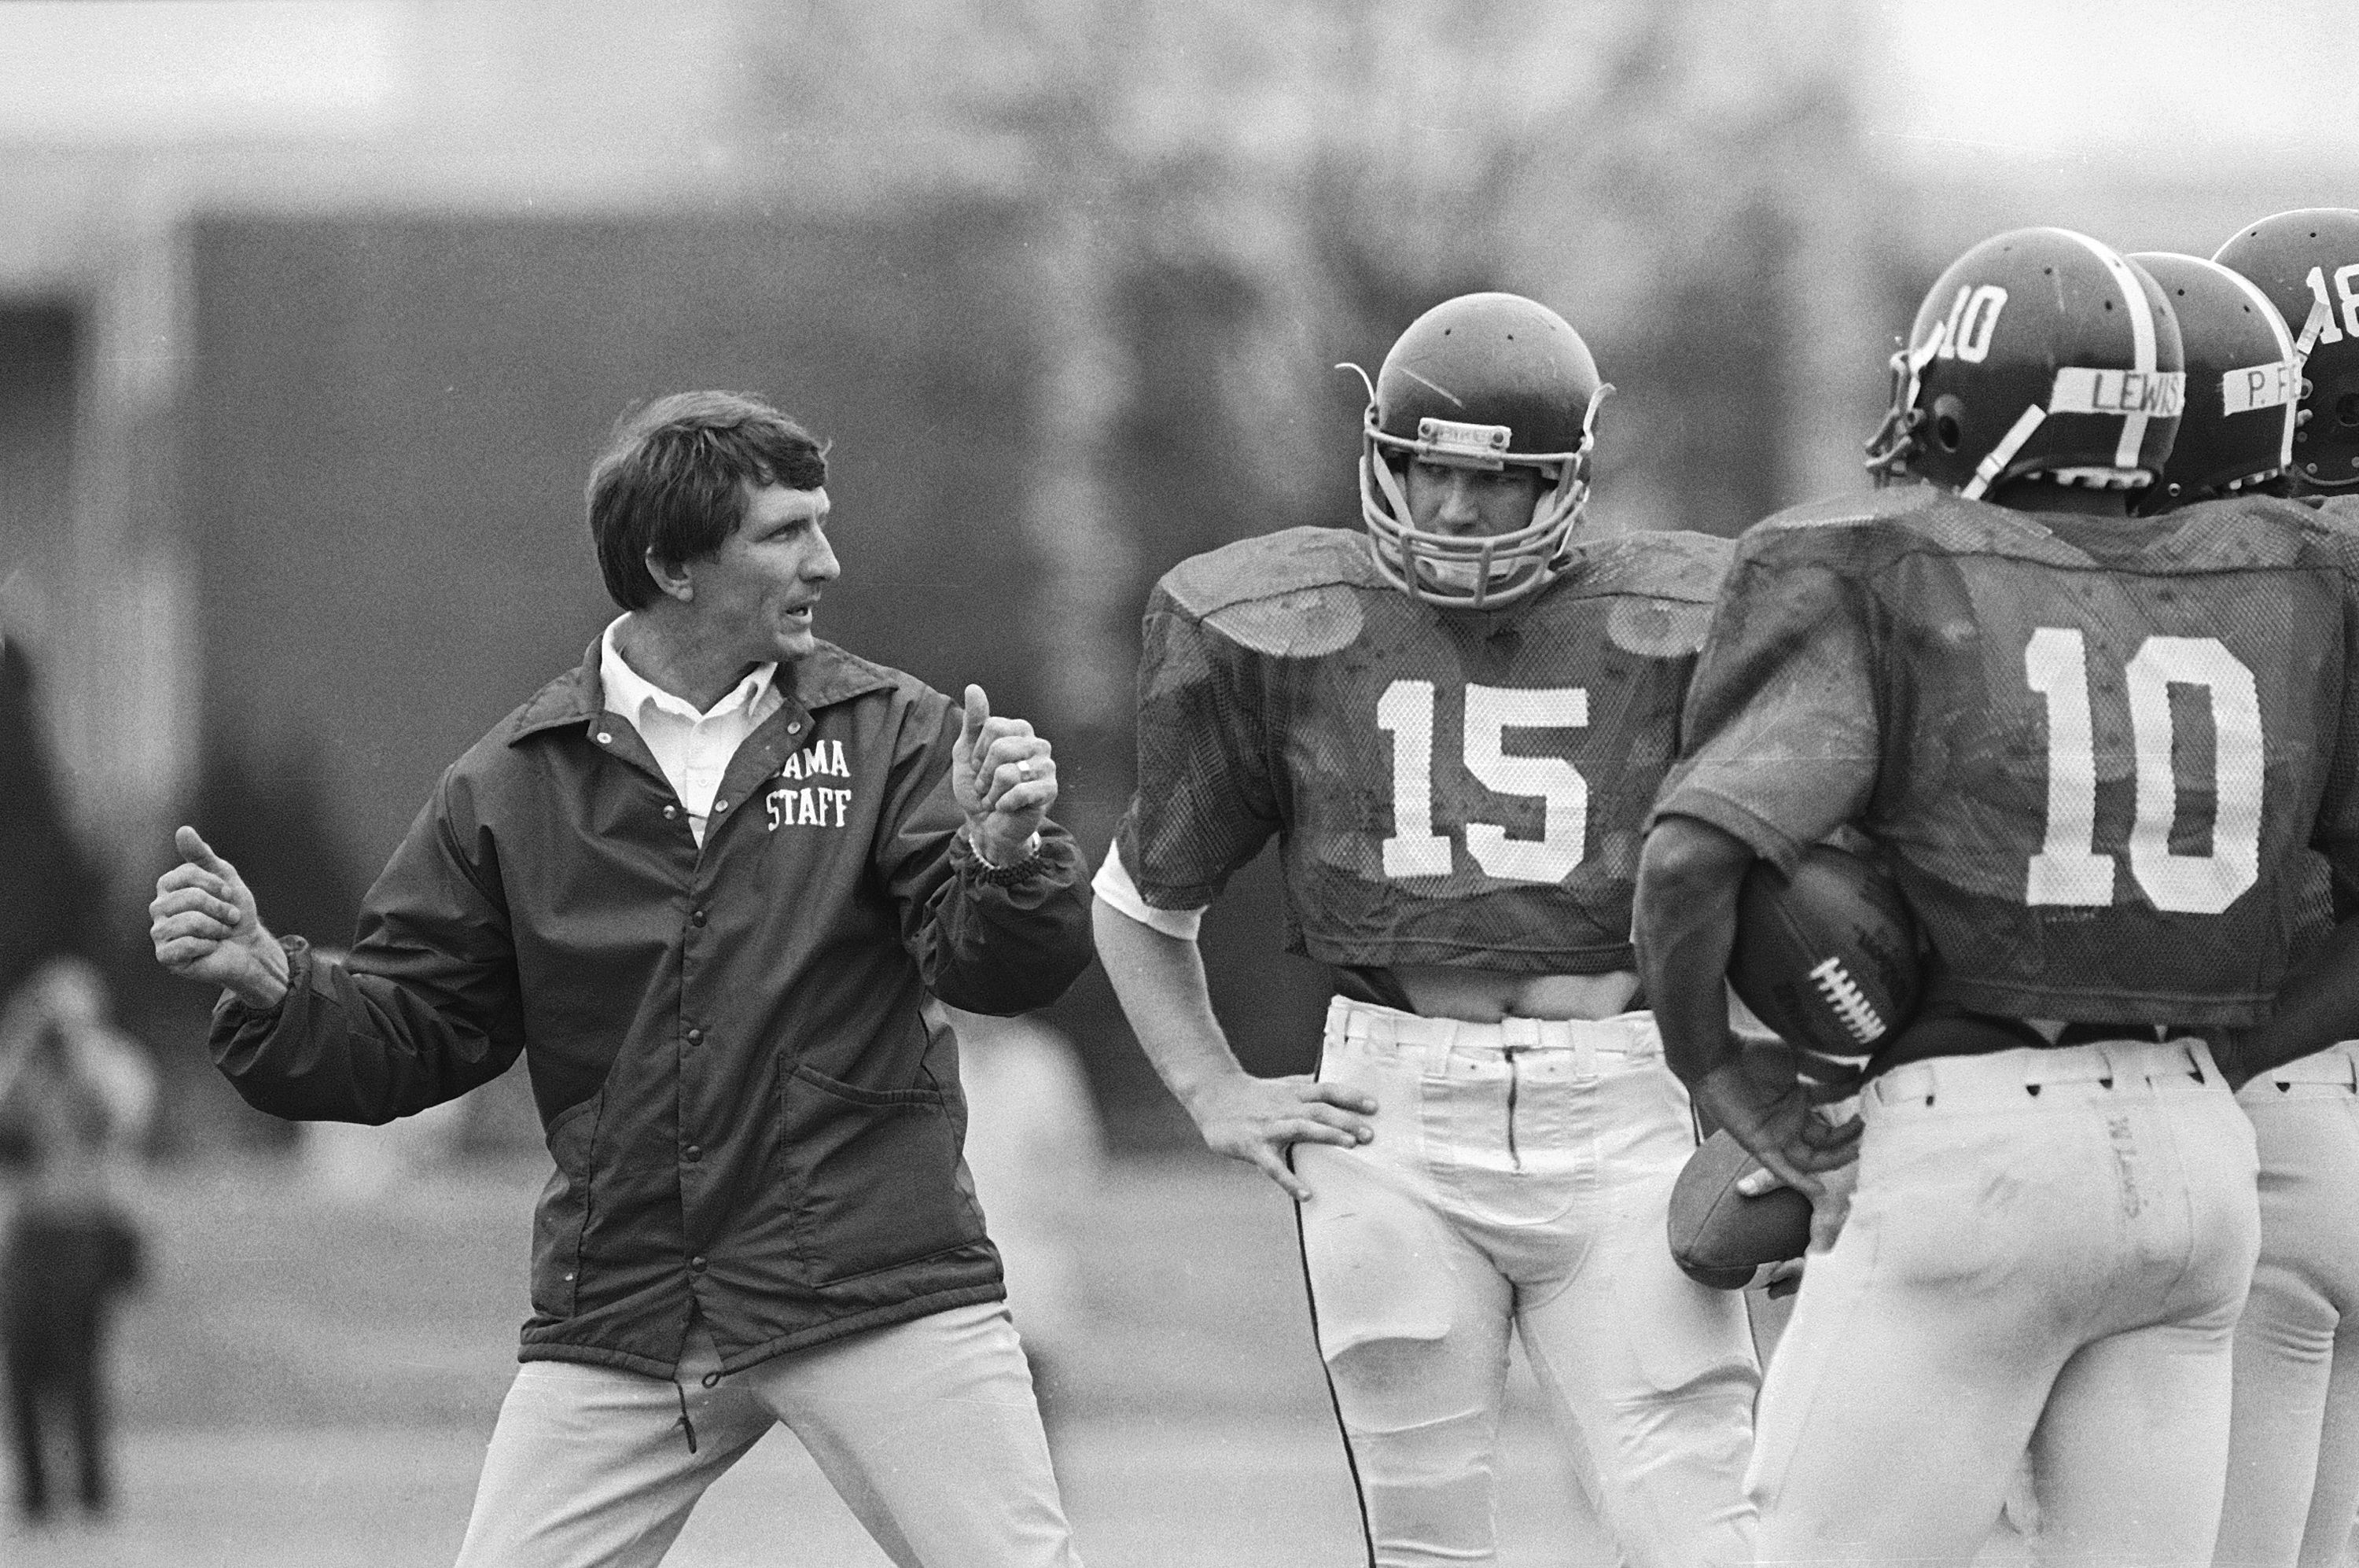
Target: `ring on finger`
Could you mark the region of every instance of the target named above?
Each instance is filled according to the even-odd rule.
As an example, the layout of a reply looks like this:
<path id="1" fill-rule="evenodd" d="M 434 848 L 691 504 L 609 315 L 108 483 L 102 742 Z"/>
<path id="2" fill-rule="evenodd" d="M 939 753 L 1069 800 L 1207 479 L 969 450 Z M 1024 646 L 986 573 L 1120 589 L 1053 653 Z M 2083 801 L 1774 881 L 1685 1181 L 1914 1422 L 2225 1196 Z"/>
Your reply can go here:
<path id="1" fill-rule="evenodd" d="M 1025 759 L 1018 762 L 1017 768 L 1018 777 L 1020 780 L 1029 780 L 1032 776 L 1033 765 L 1029 759 Z"/>

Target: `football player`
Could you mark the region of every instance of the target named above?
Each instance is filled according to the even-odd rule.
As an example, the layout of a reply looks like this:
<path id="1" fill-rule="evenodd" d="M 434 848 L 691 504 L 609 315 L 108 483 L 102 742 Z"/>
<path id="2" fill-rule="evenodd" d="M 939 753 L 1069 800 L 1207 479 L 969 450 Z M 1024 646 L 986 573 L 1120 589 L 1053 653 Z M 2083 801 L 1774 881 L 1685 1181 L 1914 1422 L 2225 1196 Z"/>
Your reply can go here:
<path id="1" fill-rule="evenodd" d="M 1374 1564 L 1494 1562 L 1492 1469 L 1511 1331 L 1519 1334 L 1574 1471 L 1595 1478 L 1605 1519 L 1633 1565 L 1750 1563 L 1751 1515 L 1741 1496 L 1757 1373 L 1739 1299 L 1686 1280 L 1664 1245 L 1669 1189 L 1694 1142 L 1688 1098 L 1665 1066 L 1633 972 L 1629 906 L 1643 818 L 1675 749 L 1678 715 L 1728 546 L 1669 531 L 1592 538 L 1582 528 L 1596 411 L 1606 392 L 1582 339 L 1555 312 L 1521 296 L 1484 292 L 1444 301 L 1417 320 L 1390 350 L 1371 388 L 1358 473 L 1365 532 L 1302 528 L 1246 540 L 1181 562 L 1155 589 L 1144 619 L 1137 790 L 1096 881 L 1098 947 L 1134 1029 L 1212 1149 L 1256 1164 L 1296 1199 L 1316 1330 L 1358 1484 Z M 1256 1079 L 1240 1068 L 1211 1008 L 1194 940 L 1201 913 L 1274 833 L 1279 839 L 1290 948 L 1331 967 L 1335 986 L 1317 1077 Z"/>
<path id="2" fill-rule="evenodd" d="M 1969 1563 L 2027 1452 L 2037 1486 L 2043 1561 L 2205 1562 L 2214 1541 L 2227 1452 L 2231 1340 L 2258 1246 L 2254 1137 L 2206 1037 L 2242 1072 L 2308 1054 L 2349 1030 L 2349 981 L 2287 985 L 2294 940 L 2315 916 L 2314 846 L 2359 886 L 2359 690 L 2344 674 L 2359 616 L 2359 547 L 2301 506 L 2268 497 L 2222 499 L 2142 519 L 2130 505 L 2164 468 L 2186 395 L 2180 336 L 2165 291 L 2135 264 L 2082 234 L 2030 228 L 1979 244 L 1946 270 L 1917 314 L 1870 465 L 1922 484 L 1783 513 L 1741 540 L 1689 699 L 1688 747 L 1656 808 L 1636 900 L 1641 965 L 1671 1059 L 1700 1103 L 1785 1179 L 1816 1192 L 1856 1155 L 1849 1219 L 1813 1258 L 1764 1390 L 1751 1476 L 1763 1561 Z M 1880 844 L 1930 946 L 1924 1013 L 1870 1064 L 1856 1122 L 1830 1127 L 1793 1083 L 1732 1048 L 1720 1000 L 1737 887 L 1755 856 L 1782 865 L 1846 822 Z"/>
<path id="3" fill-rule="evenodd" d="M 2260 1157 L 2261 1250 L 2246 1307 L 2236 1331 L 2234 1394 L 2227 1483 L 2216 1556 L 2219 1562 L 2287 1566 L 2339 1563 L 2359 1512 L 2359 1047 L 2343 1043 L 2254 1076 L 2238 1094 L 2256 1127 Z M 2240 230 L 2209 264 L 2184 257 L 2139 257 L 2169 287 L 2176 274 L 2188 293 L 2176 300 L 2190 362 L 2189 411 L 2164 476 L 2196 495 L 2223 485 L 2314 495 L 2327 520 L 2359 528 L 2359 211 L 2325 209 L 2281 213 Z"/>

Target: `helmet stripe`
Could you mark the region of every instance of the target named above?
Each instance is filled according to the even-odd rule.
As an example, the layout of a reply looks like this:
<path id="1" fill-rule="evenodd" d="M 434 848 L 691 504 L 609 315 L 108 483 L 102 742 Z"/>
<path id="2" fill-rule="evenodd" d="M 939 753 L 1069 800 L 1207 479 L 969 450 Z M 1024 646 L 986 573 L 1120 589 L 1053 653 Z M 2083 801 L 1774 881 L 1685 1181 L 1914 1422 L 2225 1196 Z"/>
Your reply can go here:
<path id="1" fill-rule="evenodd" d="M 2294 375 L 2299 377 L 2300 354 L 2284 319 L 2266 293 L 2244 275 L 2213 260 L 2202 263 L 2229 279 L 2251 300 L 2265 321 L 2268 322 L 2279 351 L 2280 360 L 2294 364 Z M 2290 467 L 2293 462 L 2292 446 L 2298 421 L 2299 396 L 2288 400 L 2284 411 L 2280 466 Z"/>
<path id="2" fill-rule="evenodd" d="M 2071 230 L 2058 230 L 2093 253 L 2105 267 L 2125 296 L 2133 339 L 2134 369 L 2144 373 L 2157 369 L 2157 327 L 2150 302 L 2136 273 L 2117 252 L 2091 237 Z M 2137 468 L 2149 416 L 2142 412 L 2126 415 L 2115 452 L 2114 466 L 2125 469 Z"/>

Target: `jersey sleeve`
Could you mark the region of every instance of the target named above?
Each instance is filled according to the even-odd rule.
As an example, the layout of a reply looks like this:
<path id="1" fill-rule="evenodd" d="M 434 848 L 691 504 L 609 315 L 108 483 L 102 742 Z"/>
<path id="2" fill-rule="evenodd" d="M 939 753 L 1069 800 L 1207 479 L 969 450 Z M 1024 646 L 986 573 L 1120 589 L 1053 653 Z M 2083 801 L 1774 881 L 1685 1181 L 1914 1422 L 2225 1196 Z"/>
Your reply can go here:
<path id="1" fill-rule="evenodd" d="M 1252 860 L 1280 824 L 1263 711 L 1266 683 L 1255 657 L 1209 626 L 1158 586 L 1145 615 L 1138 681 L 1136 791 L 1116 832 L 1114 849 L 1143 904 L 1162 910 L 1197 909 L 1212 903 L 1232 874 Z"/>
<path id="2" fill-rule="evenodd" d="M 1723 587 L 1684 709 L 1681 757 L 1666 779 L 1648 823 L 1672 814 L 1699 818 L 1739 838 L 1761 856 L 1788 872 L 1807 847 L 1864 811 L 1875 784 L 1881 737 L 1864 593 L 1854 581 L 1784 532 L 1748 538 Z"/>
<path id="3" fill-rule="evenodd" d="M 1091 885 L 1095 896 L 1119 912 L 1162 933 L 1190 942 L 1199 939 L 1201 918 L 1201 909 L 1161 909 L 1147 903 L 1122 858 L 1119 842 L 1111 844 Z"/>

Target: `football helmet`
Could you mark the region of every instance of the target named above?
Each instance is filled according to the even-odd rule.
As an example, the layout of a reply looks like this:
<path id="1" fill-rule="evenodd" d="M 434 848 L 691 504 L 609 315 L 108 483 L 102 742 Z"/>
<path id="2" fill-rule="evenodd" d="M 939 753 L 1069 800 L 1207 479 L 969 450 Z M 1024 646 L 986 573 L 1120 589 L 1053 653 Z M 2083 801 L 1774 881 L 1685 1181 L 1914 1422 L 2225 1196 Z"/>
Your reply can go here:
<path id="1" fill-rule="evenodd" d="M 1394 343 L 1369 390 L 1358 473 L 1364 519 L 1375 564 L 1386 580 L 1415 597 L 1449 609 L 1494 609 L 1525 599 L 1553 580 L 1569 561 L 1571 535 L 1587 500 L 1595 414 L 1607 393 L 1586 343 L 1559 314 L 1528 298 L 1485 291 L 1447 299 L 1419 317 Z M 1541 477 L 1542 490 L 1527 526 L 1490 537 L 1447 533 L 1417 526 L 1402 478 L 1408 463 L 1421 462 L 1479 470 L 1530 469 Z"/>
<path id="2" fill-rule="evenodd" d="M 2188 379 L 2184 412 L 2159 480 L 2140 496 L 2138 510 L 2151 513 L 2205 495 L 2231 492 L 2277 475 L 2290 463 L 2299 374 L 2292 336 L 2277 310 L 2252 280 L 2213 261 L 2169 253 L 2138 253 L 2128 256 L 2162 285 L 2180 326 Z"/>
<path id="3" fill-rule="evenodd" d="M 2002 234 L 1972 247 L 1940 276 L 1919 310 L 1906 347 L 1892 357 L 1893 397 L 1884 423 L 1868 442 L 1867 465 L 1880 484 L 1903 472 L 1974 500 L 2014 479 L 2038 474 L 2060 483 L 2127 489 L 2147 486 L 2160 472 L 2180 422 L 2185 387 L 2181 338 L 2169 305 L 2155 280 L 2103 243 L 2073 231 L 2041 226 Z"/>
<path id="4" fill-rule="evenodd" d="M 2334 491 L 2359 485 L 2359 209 L 2321 208 L 2286 212 L 2248 225 L 2220 248 L 2213 259 L 2253 281 L 2277 309 L 2293 332 L 2297 357 L 2302 361 L 2299 407 L 2295 418 L 2290 472 L 2299 487 Z"/>

